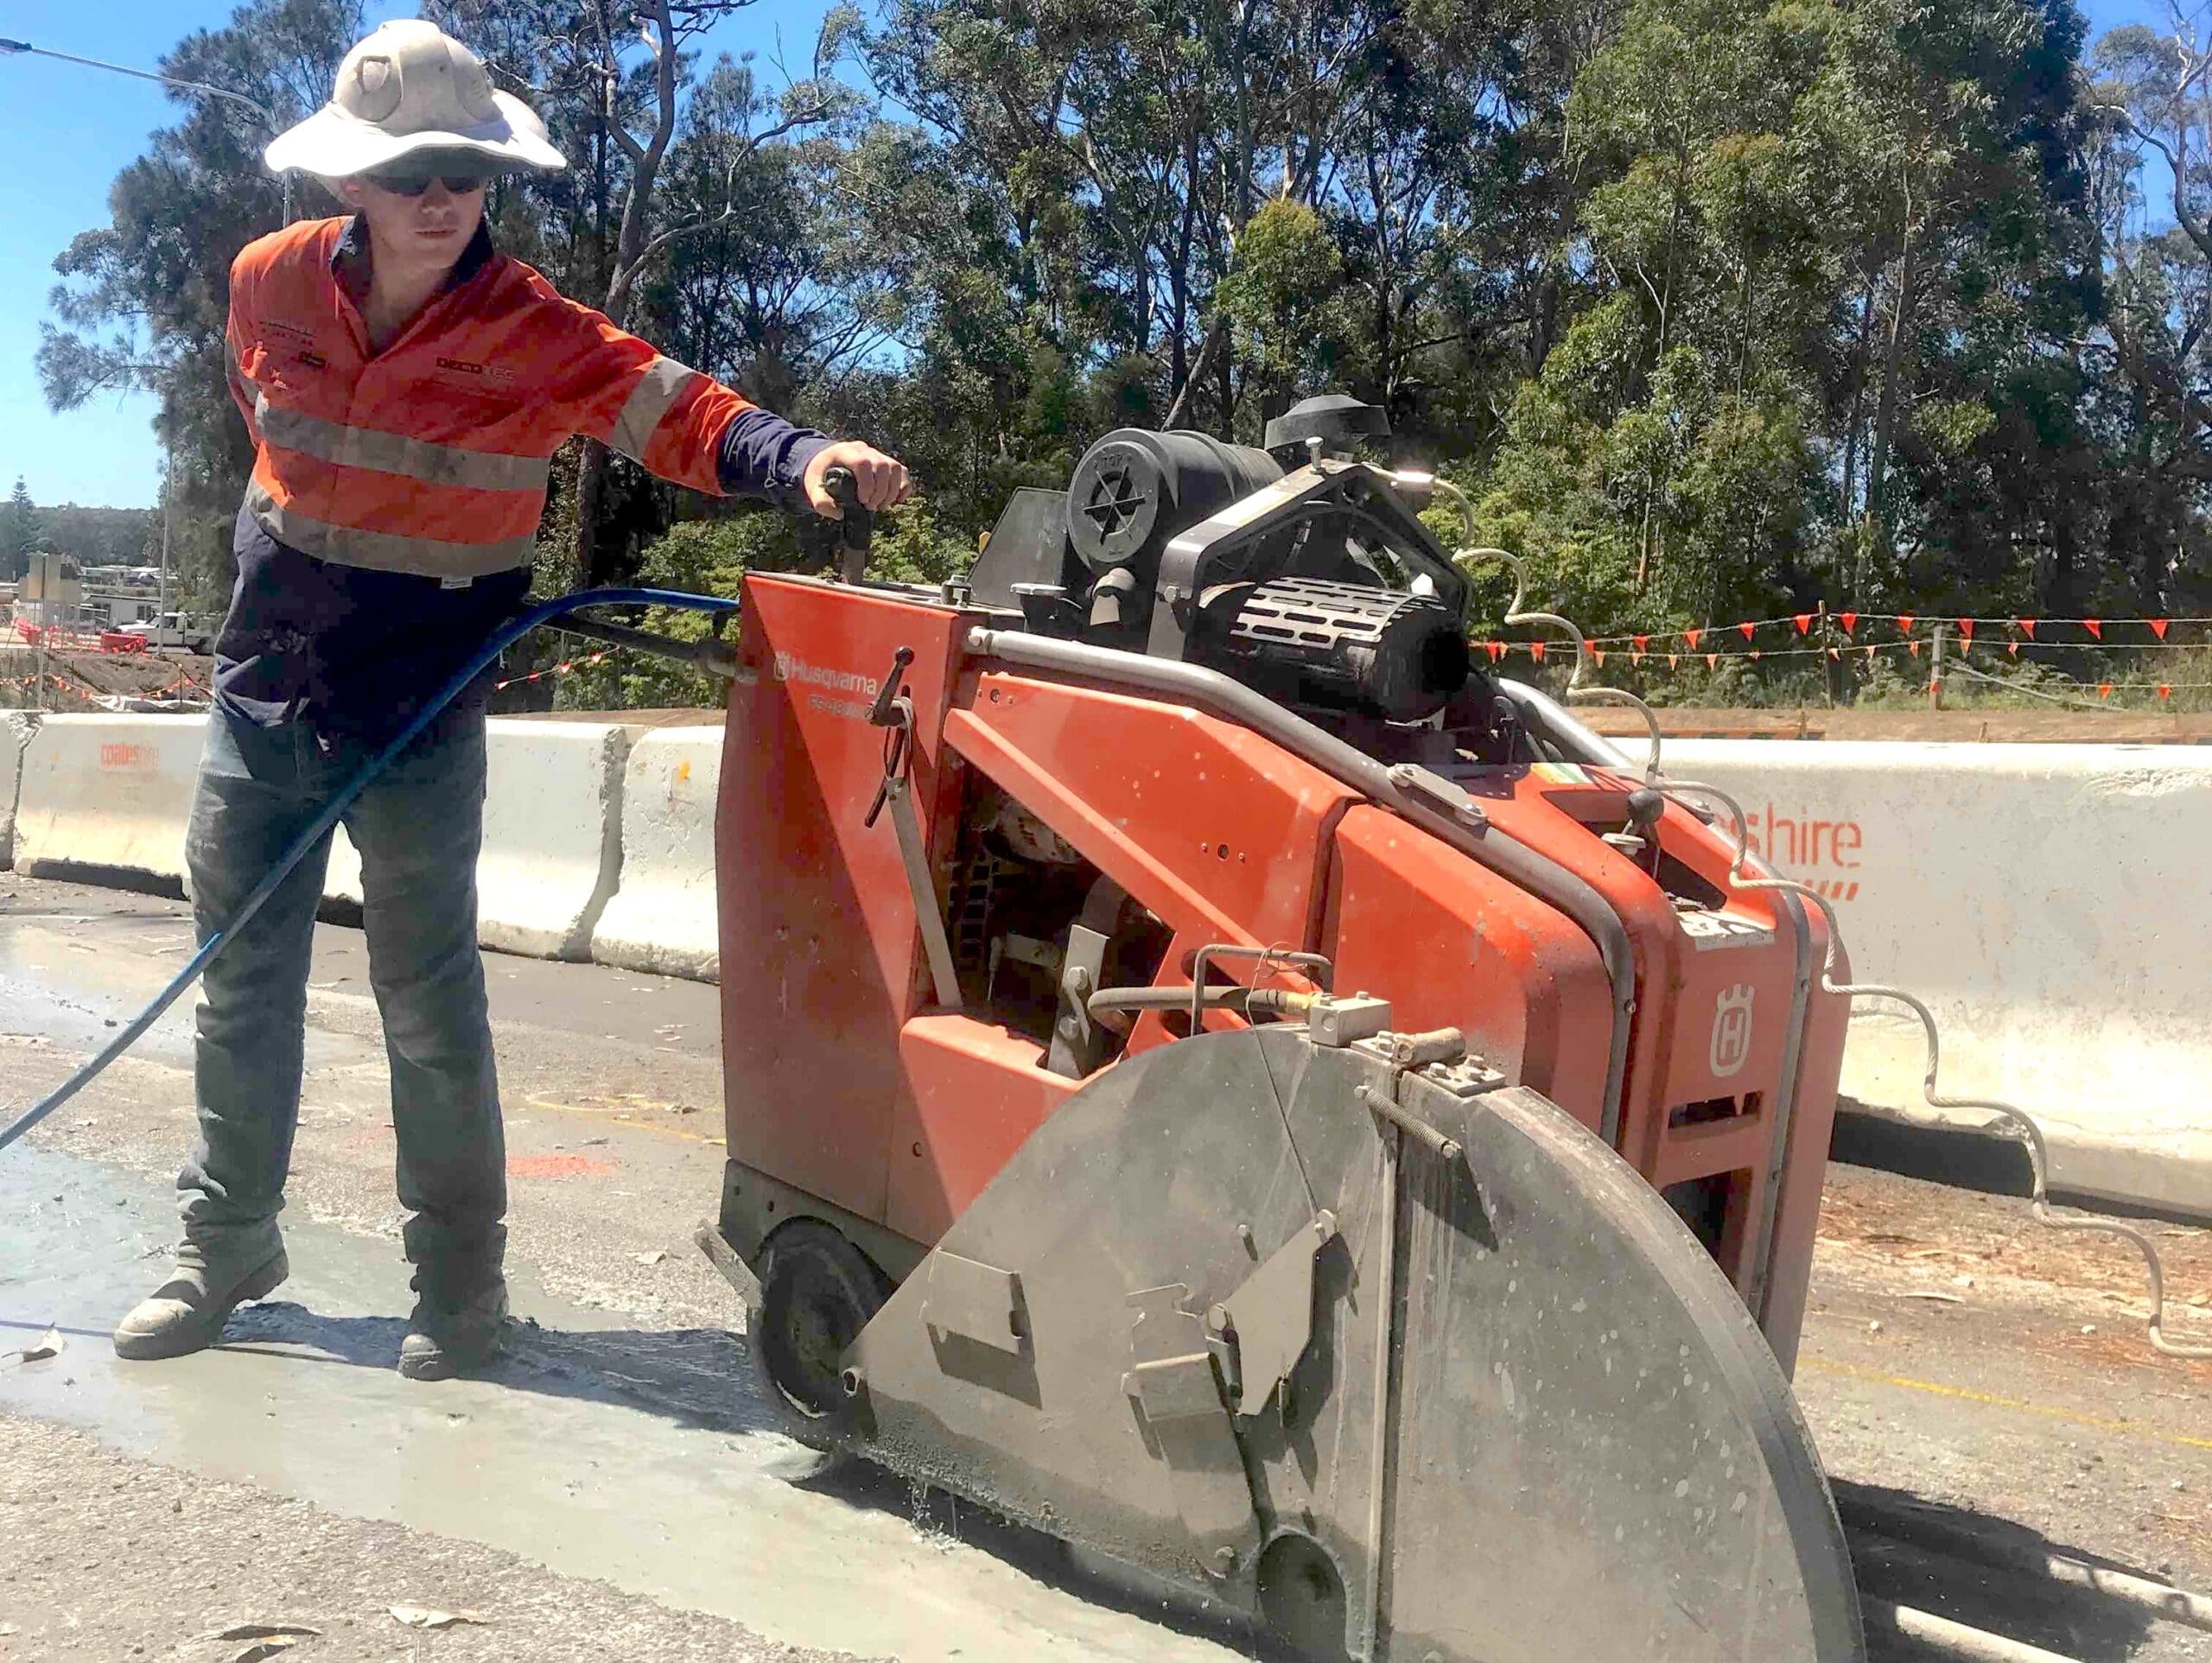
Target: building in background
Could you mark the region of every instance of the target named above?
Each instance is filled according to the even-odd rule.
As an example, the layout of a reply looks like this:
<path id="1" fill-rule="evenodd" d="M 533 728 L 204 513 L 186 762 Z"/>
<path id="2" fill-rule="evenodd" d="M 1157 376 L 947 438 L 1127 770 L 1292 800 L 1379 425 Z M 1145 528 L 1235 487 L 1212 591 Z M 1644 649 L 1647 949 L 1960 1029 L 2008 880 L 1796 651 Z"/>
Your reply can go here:
<path id="1" fill-rule="evenodd" d="M 126 625 L 156 618 L 161 610 L 159 568 L 113 565 L 83 568 L 80 622 L 86 630 L 118 630 Z"/>
<path id="2" fill-rule="evenodd" d="M 29 553 L 27 568 L 17 587 L 14 620 L 17 625 L 38 629 L 75 630 L 84 599 L 83 570 L 74 557 L 48 550 L 35 550 Z"/>

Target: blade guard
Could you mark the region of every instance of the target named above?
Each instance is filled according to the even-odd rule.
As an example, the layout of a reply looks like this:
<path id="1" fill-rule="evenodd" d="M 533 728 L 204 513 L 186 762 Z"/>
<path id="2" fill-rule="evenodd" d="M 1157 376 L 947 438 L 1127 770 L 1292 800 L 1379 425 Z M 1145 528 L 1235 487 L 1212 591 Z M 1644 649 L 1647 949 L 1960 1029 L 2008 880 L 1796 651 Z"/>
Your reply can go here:
<path id="1" fill-rule="evenodd" d="M 871 1459 L 1248 1611 L 1278 1611 L 1277 1550 L 1310 1581 L 1317 1548 L 1340 1586 L 1344 1645 L 1357 1656 L 1463 1663 L 1586 1658 L 1854 1661 L 1865 1656 L 1848 1552 L 1808 1434 L 1765 1342 L 1701 1244 L 1629 1165 L 1539 1095 L 1468 1069 L 1394 1064 L 1384 1044 L 1325 1049 L 1288 1025 L 1193 1038 L 1117 1065 L 1065 1101 L 953 1227 L 938 1247 L 1014 1278 L 1026 1318 L 1014 1350 L 930 1321 L 927 1265 L 897 1292 L 848 1353 Z M 1386 1101 L 1443 1134 L 1431 1143 L 1368 1110 Z M 1242 1358 L 1233 1308 L 1268 1314 Z M 1310 1312 L 1294 1312 L 1301 1254 L 1311 1273 Z"/>

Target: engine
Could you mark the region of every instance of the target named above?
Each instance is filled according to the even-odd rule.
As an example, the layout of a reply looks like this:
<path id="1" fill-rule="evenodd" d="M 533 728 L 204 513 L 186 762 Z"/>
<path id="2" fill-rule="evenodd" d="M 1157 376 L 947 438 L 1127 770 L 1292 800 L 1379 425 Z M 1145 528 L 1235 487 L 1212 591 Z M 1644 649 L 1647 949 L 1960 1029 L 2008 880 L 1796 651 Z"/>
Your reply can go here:
<path id="1" fill-rule="evenodd" d="M 1336 727 L 1438 726 L 1451 709 L 1487 729 L 1496 690 L 1471 662 L 1466 645 L 1468 582 L 1417 516 L 1425 494 L 1407 479 L 1353 459 L 1355 444 L 1388 433 L 1381 411 L 1340 395 L 1308 399 L 1268 425 L 1264 450 L 1229 444 L 1200 432 L 1116 429 L 1083 455 L 1065 491 L 1017 491 L 1001 517 L 969 580 L 976 602 L 1021 615 L 1029 631 L 1205 665 L 1230 675 L 1300 713 Z"/>

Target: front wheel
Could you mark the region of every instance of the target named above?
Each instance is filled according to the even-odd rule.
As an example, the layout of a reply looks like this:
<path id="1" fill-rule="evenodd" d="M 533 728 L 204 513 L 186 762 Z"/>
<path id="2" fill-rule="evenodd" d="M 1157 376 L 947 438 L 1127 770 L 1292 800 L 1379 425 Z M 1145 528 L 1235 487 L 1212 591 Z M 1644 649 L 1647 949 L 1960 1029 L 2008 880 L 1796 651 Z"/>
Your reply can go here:
<path id="1" fill-rule="evenodd" d="M 801 1218 L 784 1225 L 766 1245 L 760 1273 L 760 1297 L 747 1305 L 748 1344 L 754 1366 L 788 1435 L 815 1450 L 835 1454 L 850 1447 L 860 1432 L 855 1405 L 842 1378 L 843 1355 L 892 1292 L 889 1282 L 870 1260 L 836 1229 L 818 1221 Z"/>

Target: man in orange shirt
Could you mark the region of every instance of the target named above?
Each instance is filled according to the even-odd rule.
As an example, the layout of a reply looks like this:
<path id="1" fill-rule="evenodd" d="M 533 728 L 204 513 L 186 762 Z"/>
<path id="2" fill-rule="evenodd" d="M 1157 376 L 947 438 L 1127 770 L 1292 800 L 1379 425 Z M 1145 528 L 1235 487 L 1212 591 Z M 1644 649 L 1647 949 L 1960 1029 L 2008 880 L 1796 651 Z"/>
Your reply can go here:
<path id="1" fill-rule="evenodd" d="M 564 166 L 532 111 L 492 86 L 480 60 L 432 24 L 387 22 L 347 54 L 329 105 L 270 144 L 267 162 L 329 179 L 353 216 L 291 225 L 249 246 L 233 264 L 228 342 L 232 389 L 257 447 L 236 535 L 238 581 L 217 647 L 216 695 L 186 850 L 200 938 L 221 926 L 287 844 L 524 602 L 554 451 L 577 433 L 606 441 L 663 477 L 706 491 L 749 493 L 837 517 L 823 478 L 833 465 L 851 470 L 869 510 L 904 498 L 906 471 L 880 450 L 794 427 L 562 296 L 537 272 L 494 250 L 483 219 L 485 186 L 499 172 Z M 361 857 L 365 927 L 391 1067 L 397 1186 L 417 1301 L 397 1360 L 404 1375 L 435 1379 L 480 1365 L 496 1351 L 505 1318 L 504 1145 L 474 912 L 486 765 L 482 683 L 441 714 L 348 809 L 344 821 Z M 174 1357 L 212 1344 L 237 1303 L 267 1295 L 289 1271 L 277 1224 L 299 1105 L 311 930 L 327 866 L 328 843 L 295 869 L 206 977 L 197 1022 L 198 1149 L 179 1178 L 185 1230 L 172 1278 L 122 1319 L 113 1342 L 124 1358 Z"/>

